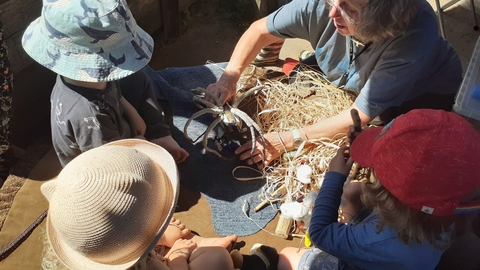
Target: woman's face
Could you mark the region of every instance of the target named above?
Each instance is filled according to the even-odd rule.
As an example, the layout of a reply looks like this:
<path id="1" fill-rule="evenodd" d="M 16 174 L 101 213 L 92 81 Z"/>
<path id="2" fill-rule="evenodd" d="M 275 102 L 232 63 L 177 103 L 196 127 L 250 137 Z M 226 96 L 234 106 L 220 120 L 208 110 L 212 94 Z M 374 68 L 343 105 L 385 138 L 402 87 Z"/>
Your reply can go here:
<path id="1" fill-rule="evenodd" d="M 335 26 L 340 34 L 344 36 L 354 36 L 356 28 L 359 22 L 359 15 L 364 4 L 366 4 L 367 0 L 325 0 L 330 6 L 330 10 L 329 17 L 333 19 Z"/>

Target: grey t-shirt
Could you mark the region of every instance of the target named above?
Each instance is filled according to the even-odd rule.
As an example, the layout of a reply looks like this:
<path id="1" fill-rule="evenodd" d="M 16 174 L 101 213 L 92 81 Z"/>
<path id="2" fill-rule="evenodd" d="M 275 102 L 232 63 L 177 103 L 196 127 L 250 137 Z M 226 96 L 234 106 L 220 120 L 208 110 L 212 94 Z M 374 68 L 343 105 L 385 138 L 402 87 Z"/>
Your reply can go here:
<path id="1" fill-rule="evenodd" d="M 123 108 L 120 103 L 121 99 L 121 93 L 117 82 L 108 82 L 106 90 L 98 90 L 80 87 L 69 84 L 67 85 L 61 76 L 57 76 L 57 80 L 51 95 L 51 125 L 53 145 L 62 166 L 64 166 L 75 157 L 88 150 L 102 145 L 108 142 L 131 137 L 130 126 L 123 117 Z"/>
<path id="2" fill-rule="evenodd" d="M 67 84 L 61 76 L 57 76 L 57 80 L 51 94 L 51 125 L 53 145 L 62 166 L 66 165 L 71 160 L 83 152 L 112 141 L 132 137 L 130 126 L 124 117 L 124 109 L 121 103 L 122 95 L 137 111 L 144 121 L 147 127 L 145 135 L 146 139 L 150 140 L 170 135 L 170 129 L 165 122 L 162 108 L 158 104 L 154 92 L 153 86 L 144 71 L 139 71 L 118 81 L 108 82 L 106 89 L 98 90 Z"/>
<path id="3" fill-rule="evenodd" d="M 439 35 L 434 11 L 428 2 L 424 0 L 420 0 L 416 18 L 410 23 L 405 34 L 390 38 L 382 42 L 372 44 L 352 63 L 345 89 L 360 93 L 355 102 L 361 111 L 372 117 L 376 117 L 386 109 L 390 107 L 397 106 L 424 93 L 453 94 L 457 92 L 462 80 L 462 68 L 458 56 L 451 45 Z M 347 69 L 350 61 L 350 37 L 346 37 L 339 34 L 334 25 L 333 20 L 329 18 L 329 8 L 324 0 L 295 0 L 278 9 L 267 17 L 267 27 L 270 33 L 276 36 L 284 38 L 301 38 L 309 41 L 315 50 L 316 57 L 320 68 L 331 82 L 338 86 L 340 79 Z M 353 44 L 353 54 L 357 55 L 364 47 Z"/>

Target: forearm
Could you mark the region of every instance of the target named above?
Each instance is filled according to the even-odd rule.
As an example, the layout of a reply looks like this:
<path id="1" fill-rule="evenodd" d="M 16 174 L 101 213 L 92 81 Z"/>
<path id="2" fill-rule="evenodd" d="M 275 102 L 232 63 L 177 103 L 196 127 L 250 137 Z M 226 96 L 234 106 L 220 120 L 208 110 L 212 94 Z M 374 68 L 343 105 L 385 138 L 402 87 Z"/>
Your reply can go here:
<path id="1" fill-rule="evenodd" d="M 323 229 L 333 223 L 337 223 L 338 219 L 338 211 L 341 200 L 341 196 L 343 191 L 343 185 L 346 179 L 345 175 L 335 172 L 327 172 L 323 183 L 313 209 L 309 230 L 309 235 L 313 243 L 317 246 L 321 246 L 318 242 L 326 236 L 323 233 Z"/>
<path id="2" fill-rule="evenodd" d="M 360 111 L 354 103 L 351 107 L 334 116 L 328 118 L 319 122 L 315 123 L 311 125 L 302 127 L 299 133 L 303 140 L 307 139 L 312 140 L 326 138 L 332 138 L 339 134 L 343 134 L 347 132 L 350 125 L 353 125 L 353 121 L 351 117 L 350 110 L 354 108 L 358 110 L 362 122 L 362 126 L 368 124 L 372 119 L 372 118 Z M 294 149 L 293 144 L 293 136 L 291 131 L 282 134 L 282 139 L 288 151 Z"/>
<path id="3" fill-rule="evenodd" d="M 266 18 L 262 18 L 252 24 L 246 32 L 242 36 L 236 45 L 225 71 L 220 80 L 227 80 L 236 83 L 231 85 L 230 85 L 229 89 L 235 88 L 235 85 L 244 70 L 255 58 L 262 48 L 281 39 L 269 33 L 266 26 Z"/>
<path id="4" fill-rule="evenodd" d="M 141 135 L 145 135 L 146 127 L 146 125 L 144 121 L 133 106 L 124 98 L 122 96 L 122 103 L 124 110 L 124 114 L 123 114 L 128 123 L 129 123 L 131 131 L 133 136 Z"/>

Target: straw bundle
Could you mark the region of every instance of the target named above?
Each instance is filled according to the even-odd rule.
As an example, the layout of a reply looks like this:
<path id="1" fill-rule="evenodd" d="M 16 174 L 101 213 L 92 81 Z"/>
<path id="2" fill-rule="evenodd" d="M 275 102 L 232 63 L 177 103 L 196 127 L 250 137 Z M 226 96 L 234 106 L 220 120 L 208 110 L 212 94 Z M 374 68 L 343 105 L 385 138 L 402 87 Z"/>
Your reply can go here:
<path id="1" fill-rule="evenodd" d="M 323 78 L 321 74 L 304 66 L 297 72 L 295 81 L 291 83 L 285 83 L 289 78 L 278 79 L 274 80 L 266 79 L 267 72 L 258 71 L 258 68 L 249 68 L 243 75 L 237 86 L 240 89 L 247 89 L 257 84 L 262 84 L 266 86 L 261 94 L 256 95 L 256 113 L 250 113 L 253 119 L 261 128 L 264 133 L 287 131 L 309 125 L 335 115 L 348 108 L 353 104 L 356 94 L 338 88 Z M 310 192 L 319 190 L 330 161 L 336 153 L 339 147 L 345 144 L 346 135 L 342 133 L 330 138 L 315 140 L 309 140 L 308 146 L 301 147 L 296 151 L 287 152 L 278 158 L 262 171 L 266 182 L 261 195 L 270 202 L 287 202 L 305 196 Z M 309 165 L 312 169 L 311 183 L 307 186 L 296 180 L 296 169 L 301 163 Z M 281 192 L 277 192 L 279 188 L 285 189 Z"/>

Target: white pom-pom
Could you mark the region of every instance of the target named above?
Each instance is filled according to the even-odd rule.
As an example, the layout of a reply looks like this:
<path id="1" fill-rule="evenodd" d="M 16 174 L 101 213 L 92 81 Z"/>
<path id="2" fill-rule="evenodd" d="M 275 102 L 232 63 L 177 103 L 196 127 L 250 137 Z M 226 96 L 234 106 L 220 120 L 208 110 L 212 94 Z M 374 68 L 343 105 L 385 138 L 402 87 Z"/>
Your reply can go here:
<path id="1" fill-rule="evenodd" d="M 304 184 L 308 184 L 311 183 L 311 178 L 313 170 L 312 169 L 309 165 L 303 164 L 302 164 L 297 167 L 296 174 L 297 179 Z"/>
<path id="2" fill-rule="evenodd" d="M 289 203 L 284 203 L 280 206 L 280 210 L 283 217 L 287 219 L 292 219 L 300 221 L 304 219 L 305 217 L 309 215 L 309 213 L 310 209 L 301 203 L 297 202 L 291 202 Z"/>

